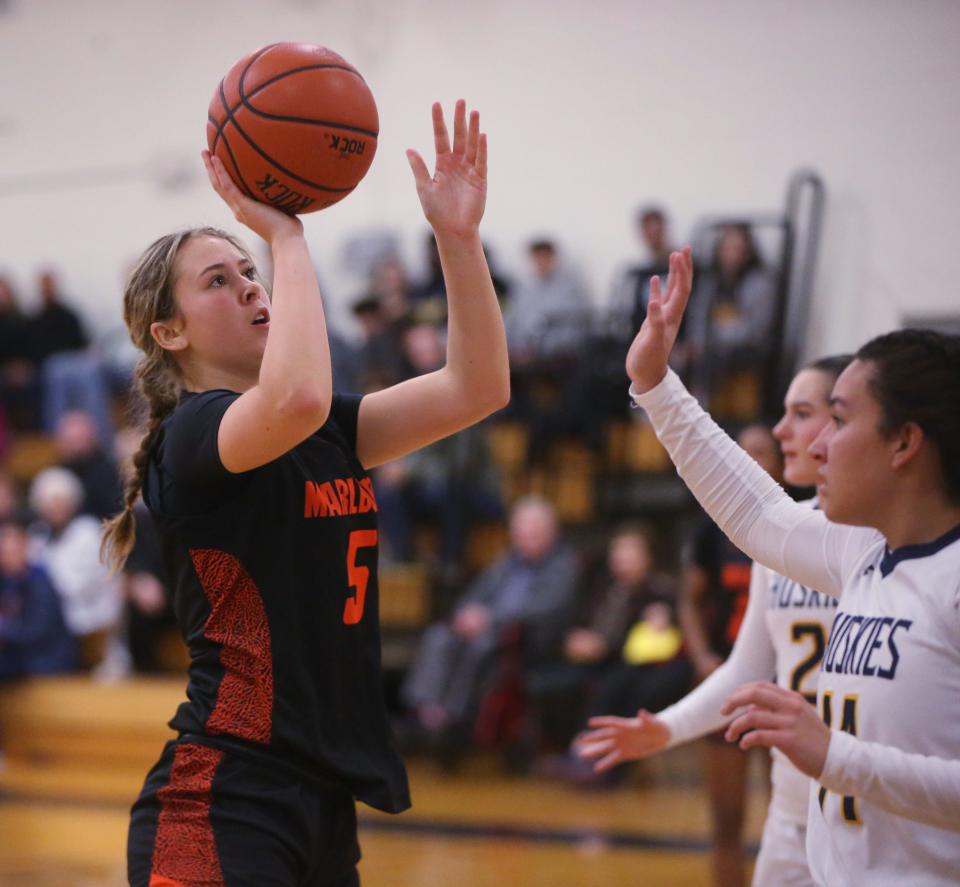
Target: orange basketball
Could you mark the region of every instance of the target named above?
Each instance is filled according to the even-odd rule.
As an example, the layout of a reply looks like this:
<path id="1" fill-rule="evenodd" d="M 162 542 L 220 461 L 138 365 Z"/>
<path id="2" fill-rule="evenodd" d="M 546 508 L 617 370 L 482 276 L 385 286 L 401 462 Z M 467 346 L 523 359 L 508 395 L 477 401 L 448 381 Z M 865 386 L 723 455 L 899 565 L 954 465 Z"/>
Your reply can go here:
<path id="1" fill-rule="evenodd" d="M 236 184 L 251 197 L 293 214 L 317 211 L 345 198 L 367 173 L 376 151 L 379 123 L 375 100 L 359 72 L 339 55 L 324 47 L 299 43 L 277 43 L 261 48 L 238 61 L 228 72 L 214 93 L 208 112 L 207 137 L 209 150 L 221 159 Z"/>

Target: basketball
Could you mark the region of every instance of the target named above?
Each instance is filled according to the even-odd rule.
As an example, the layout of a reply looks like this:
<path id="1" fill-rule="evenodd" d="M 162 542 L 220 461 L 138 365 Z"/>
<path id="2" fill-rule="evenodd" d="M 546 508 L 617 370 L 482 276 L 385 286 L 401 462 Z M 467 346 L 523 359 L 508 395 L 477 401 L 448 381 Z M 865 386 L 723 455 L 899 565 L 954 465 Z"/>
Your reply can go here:
<path id="1" fill-rule="evenodd" d="M 220 158 L 233 180 L 248 196 L 294 215 L 318 211 L 343 199 L 356 187 L 371 165 L 376 149 L 379 126 L 378 112 L 372 93 L 358 71 L 341 56 L 325 47 L 301 43 L 275 43 L 259 49 L 236 62 L 216 88 L 208 110 L 207 139 L 210 152 Z"/>

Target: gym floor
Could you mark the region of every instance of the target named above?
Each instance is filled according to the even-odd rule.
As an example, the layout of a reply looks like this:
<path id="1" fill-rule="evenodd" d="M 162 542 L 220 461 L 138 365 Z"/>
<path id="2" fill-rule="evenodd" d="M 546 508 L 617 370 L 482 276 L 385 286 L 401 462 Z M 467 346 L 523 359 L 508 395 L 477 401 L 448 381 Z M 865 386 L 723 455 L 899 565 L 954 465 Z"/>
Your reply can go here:
<path id="1" fill-rule="evenodd" d="M 472 761 L 457 775 L 442 774 L 425 761 L 411 765 L 414 809 L 396 818 L 361 809 L 362 878 L 364 887 L 434 887 L 453 884 L 475 887 L 515 884 L 531 887 L 596 887 L 633 883 L 687 887 L 710 884 L 707 800 L 695 783 L 698 750 L 694 746 L 639 770 L 627 786 L 599 791 L 576 789 L 550 779 L 502 777 L 492 761 Z M 6 887 L 121 887 L 125 884 L 124 851 L 128 808 L 143 775 L 125 766 L 108 772 L 54 770 L 39 766 L 6 768 L 0 800 L 0 883 Z M 754 844 L 758 838 L 767 802 L 760 786 L 751 791 L 748 807 L 747 839 Z"/>

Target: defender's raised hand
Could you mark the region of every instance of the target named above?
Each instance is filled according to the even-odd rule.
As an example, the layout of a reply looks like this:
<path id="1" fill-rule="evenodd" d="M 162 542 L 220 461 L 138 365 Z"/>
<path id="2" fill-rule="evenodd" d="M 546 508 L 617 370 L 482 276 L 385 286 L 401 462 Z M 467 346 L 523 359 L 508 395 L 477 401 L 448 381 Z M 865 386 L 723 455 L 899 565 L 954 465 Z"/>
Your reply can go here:
<path id="1" fill-rule="evenodd" d="M 667 372 L 669 356 L 677 337 L 692 286 L 693 274 L 692 251 L 688 245 L 682 251 L 671 253 L 669 261 L 669 273 L 664 293 L 658 275 L 651 278 L 650 293 L 647 315 L 628 352 L 626 363 L 627 373 L 638 393 L 643 393 L 658 385 Z"/>
<path id="2" fill-rule="evenodd" d="M 413 150 L 408 150 L 407 155 L 416 183 L 417 192 L 427 219 L 436 233 L 462 237 L 476 235 L 484 211 L 486 195 L 487 169 L 487 135 L 480 132 L 479 113 L 472 110 L 467 123 L 466 104 L 460 99 L 455 105 L 453 145 L 451 145 L 441 105 L 435 102 L 432 108 L 436 155 L 435 171 L 432 177 L 421 155 Z"/>

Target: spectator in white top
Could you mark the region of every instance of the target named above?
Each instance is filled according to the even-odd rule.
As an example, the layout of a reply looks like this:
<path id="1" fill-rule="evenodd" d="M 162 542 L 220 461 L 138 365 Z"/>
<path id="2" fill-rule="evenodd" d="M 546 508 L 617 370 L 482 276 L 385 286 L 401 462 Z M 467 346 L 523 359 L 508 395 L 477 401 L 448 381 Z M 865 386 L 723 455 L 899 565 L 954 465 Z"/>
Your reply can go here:
<path id="1" fill-rule="evenodd" d="M 100 560 L 101 525 L 97 518 L 79 513 L 83 500 L 83 488 L 76 475 L 64 468 L 49 468 L 39 473 L 32 483 L 29 494 L 30 505 L 40 520 L 32 529 L 36 556 L 48 572 L 61 599 L 67 625 L 73 635 L 80 638 L 113 629 L 122 608 L 118 579 Z"/>

